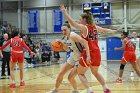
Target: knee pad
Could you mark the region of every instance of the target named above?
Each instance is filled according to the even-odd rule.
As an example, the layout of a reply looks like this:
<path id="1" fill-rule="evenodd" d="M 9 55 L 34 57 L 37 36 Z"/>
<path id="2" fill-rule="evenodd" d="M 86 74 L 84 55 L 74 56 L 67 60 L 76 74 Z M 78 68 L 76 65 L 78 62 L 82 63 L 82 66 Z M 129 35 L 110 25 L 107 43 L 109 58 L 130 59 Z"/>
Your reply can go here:
<path id="1" fill-rule="evenodd" d="M 124 70 L 125 65 L 121 63 L 120 68 L 120 70 Z"/>

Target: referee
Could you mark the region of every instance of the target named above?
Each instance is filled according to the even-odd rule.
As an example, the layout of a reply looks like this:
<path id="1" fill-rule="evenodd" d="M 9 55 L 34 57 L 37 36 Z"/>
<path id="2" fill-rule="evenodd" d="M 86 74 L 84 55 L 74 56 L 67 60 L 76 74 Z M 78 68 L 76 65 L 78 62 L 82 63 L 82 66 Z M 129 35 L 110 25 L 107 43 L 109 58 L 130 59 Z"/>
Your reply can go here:
<path id="1" fill-rule="evenodd" d="M 5 69 L 5 68 L 7 64 L 7 69 L 8 73 L 7 73 L 9 77 L 10 75 L 10 69 L 9 65 L 10 57 L 10 48 L 11 50 L 10 45 L 9 45 L 4 49 L 2 51 L 2 56 L 3 54 L 2 59 L 2 71 L 1 75 L 4 80 L 6 78 Z M 2 40 L 1 45 L 4 45 L 8 40 L 8 35 L 6 32 L 3 36 L 4 40 Z"/>

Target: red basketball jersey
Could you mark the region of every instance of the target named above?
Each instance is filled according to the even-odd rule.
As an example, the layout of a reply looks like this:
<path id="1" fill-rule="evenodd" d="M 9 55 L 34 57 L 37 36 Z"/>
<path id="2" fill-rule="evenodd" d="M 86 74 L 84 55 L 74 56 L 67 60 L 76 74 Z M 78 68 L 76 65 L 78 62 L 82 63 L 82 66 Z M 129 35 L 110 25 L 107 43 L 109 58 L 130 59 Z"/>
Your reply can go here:
<path id="1" fill-rule="evenodd" d="M 92 26 L 86 25 L 88 33 L 86 37 L 84 37 L 81 33 L 81 37 L 88 41 L 89 48 L 90 52 L 92 50 L 99 49 L 98 42 L 98 34 L 97 30 L 95 26 Z"/>
<path id="2" fill-rule="evenodd" d="M 23 39 L 18 37 L 14 37 L 16 38 L 11 38 L 11 39 L 7 41 L 5 45 L 1 47 L 1 50 L 5 48 L 7 45 L 11 44 L 11 50 L 12 52 L 23 53 L 23 48 L 24 46 L 26 50 L 27 49 L 30 53 L 31 52 L 30 48 L 26 45 Z"/>
<path id="3" fill-rule="evenodd" d="M 135 49 L 136 47 L 132 41 L 131 43 L 131 39 L 127 38 L 125 38 L 126 42 L 125 48 L 124 51 L 134 51 L 135 53 Z"/>

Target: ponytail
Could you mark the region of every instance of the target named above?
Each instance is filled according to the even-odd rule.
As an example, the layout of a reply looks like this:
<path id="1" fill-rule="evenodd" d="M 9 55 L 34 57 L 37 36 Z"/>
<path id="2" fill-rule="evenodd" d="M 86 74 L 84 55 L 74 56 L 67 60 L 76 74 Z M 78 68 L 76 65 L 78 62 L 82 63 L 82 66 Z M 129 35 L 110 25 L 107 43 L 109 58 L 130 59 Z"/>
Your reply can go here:
<path id="1" fill-rule="evenodd" d="M 87 24 L 91 26 L 95 25 L 94 24 L 93 16 L 91 12 L 87 12 L 82 14 L 81 13 L 81 17 L 84 19 L 86 19 Z"/>

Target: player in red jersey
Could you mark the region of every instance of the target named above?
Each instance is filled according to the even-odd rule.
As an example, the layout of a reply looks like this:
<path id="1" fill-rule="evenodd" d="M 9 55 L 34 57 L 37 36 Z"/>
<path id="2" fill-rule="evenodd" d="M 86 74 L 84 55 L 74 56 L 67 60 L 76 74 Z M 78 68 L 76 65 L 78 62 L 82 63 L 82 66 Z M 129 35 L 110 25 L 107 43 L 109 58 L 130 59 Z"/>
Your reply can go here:
<path id="1" fill-rule="evenodd" d="M 23 80 L 23 66 L 24 60 L 23 47 L 28 50 L 31 54 L 31 55 L 35 55 L 34 54 L 30 49 L 25 43 L 23 39 L 21 37 L 20 39 L 19 31 L 13 31 L 12 34 L 14 38 L 12 38 L 9 40 L 8 40 L 6 44 L 1 47 L 0 46 L 0 50 L 3 50 L 7 45 L 11 44 L 11 52 L 10 67 L 10 74 L 12 82 L 10 84 L 10 88 L 15 88 L 16 86 L 15 81 L 14 70 L 16 63 L 17 62 L 18 62 L 20 73 L 20 86 L 24 86 L 25 84 Z"/>
<path id="2" fill-rule="evenodd" d="M 79 76 L 79 77 L 82 82 L 86 88 L 87 89 L 87 93 L 93 93 L 93 92 L 89 87 L 88 81 L 87 80 L 84 74 L 86 71 L 89 65 L 91 69 L 91 71 L 92 73 L 101 84 L 103 87 L 104 93 L 111 93 L 110 89 L 108 89 L 108 88 L 103 77 L 102 76 L 98 71 L 101 61 L 101 57 L 100 50 L 98 44 L 98 32 L 107 33 L 115 34 L 114 33 L 118 31 L 116 30 L 112 30 L 103 28 L 98 26 L 94 24 L 93 19 L 93 15 L 90 13 L 84 13 L 80 15 L 80 24 L 76 22 L 68 15 L 67 11 L 64 6 L 65 5 L 61 5 L 60 8 L 66 18 L 72 26 L 80 30 L 82 38 L 83 37 L 86 41 L 87 39 L 88 45 L 89 43 L 90 56 L 91 60 L 90 62 L 86 62 L 86 56 L 87 58 L 86 54 L 87 55 L 85 51 L 85 49 L 83 49 L 83 52 L 81 58 L 79 62 L 80 65 L 78 67 L 78 71 L 77 69 Z"/>
<path id="3" fill-rule="evenodd" d="M 122 77 L 125 65 L 127 62 L 130 62 L 132 66 L 136 72 L 139 77 L 140 77 L 140 70 L 137 65 L 136 62 L 136 56 L 135 51 L 136 47 L 135 44 L 131 41 L 132 40 L 127 37 L 128 36 L 128 32 L 122 32 L 121 36 L 122 42 L 122 47 L 118 48 L 114 48 L 114 50 L 124 50 L 124 55 L 123 53 L 122 61 L 120 66 L 119 77 L 116 81 L 118 83 L 122 83 Z"/>

